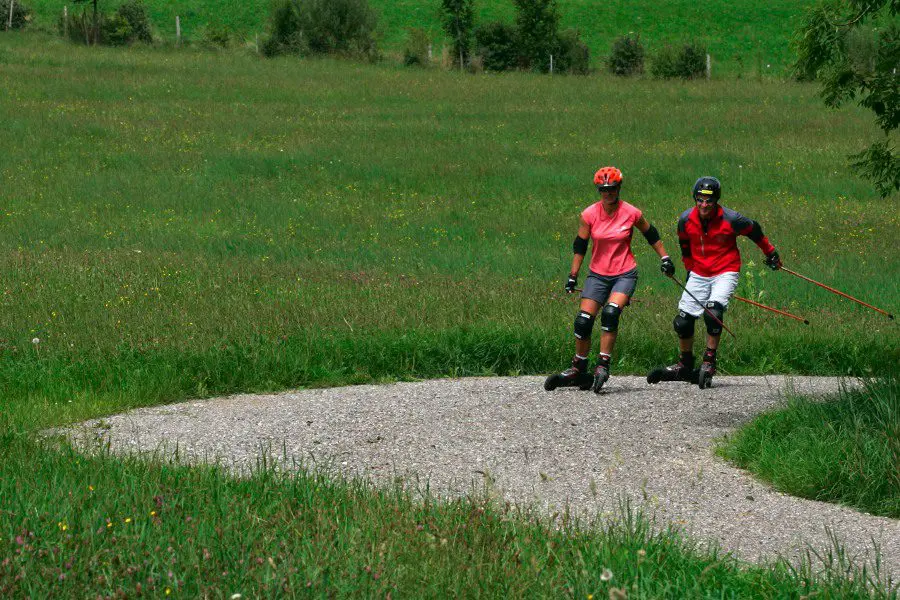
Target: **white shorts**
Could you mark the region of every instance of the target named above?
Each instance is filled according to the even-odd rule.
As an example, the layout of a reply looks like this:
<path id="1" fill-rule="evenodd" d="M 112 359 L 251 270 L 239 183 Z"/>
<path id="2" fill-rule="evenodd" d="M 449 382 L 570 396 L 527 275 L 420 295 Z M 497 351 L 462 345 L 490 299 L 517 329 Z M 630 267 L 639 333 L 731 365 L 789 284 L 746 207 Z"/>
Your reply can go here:
<path id="1" fill-rule="evenodd" d="M 678 309 L 695 317 L 701 316 L 704 312 L 704 305 L 708 302 L 717 302 L 726 308 L 739 282 L 739 272 L 726 272 L 712 277 L 705 277 L 692 273 L 685 285 L 686 289 L 694 295 L 703 305 L 699 304 L 686 293 L 683 293 L 679 302 Z"/>

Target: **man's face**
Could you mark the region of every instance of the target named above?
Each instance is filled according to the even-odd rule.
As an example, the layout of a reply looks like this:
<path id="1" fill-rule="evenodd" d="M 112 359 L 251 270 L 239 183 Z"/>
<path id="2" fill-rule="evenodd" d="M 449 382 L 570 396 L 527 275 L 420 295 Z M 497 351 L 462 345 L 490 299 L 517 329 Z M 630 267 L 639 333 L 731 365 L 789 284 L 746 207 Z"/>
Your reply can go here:
<path id="1" fill-rule="evenodd" d="M 715 214 L 717 203 L 712 197 L 699 194 L 696 194 L 695 198 L 700 216 L 705 219 Z"/>

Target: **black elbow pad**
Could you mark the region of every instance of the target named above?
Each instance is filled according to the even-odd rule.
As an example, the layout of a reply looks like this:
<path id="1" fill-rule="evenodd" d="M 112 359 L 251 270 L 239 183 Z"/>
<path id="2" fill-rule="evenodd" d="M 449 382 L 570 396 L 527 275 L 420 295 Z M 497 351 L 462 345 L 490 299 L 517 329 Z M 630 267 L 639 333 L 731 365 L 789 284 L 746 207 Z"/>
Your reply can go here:
<path id="1" fill-rule="evenodd" d="M 588 239 L 577 236 L 576 237 L 573 243 L 573 250 L 574 254 L 585 256 L 588 248 Z"/>
<path id="2" fill-rule="evenodd" d="M 660 240 L 660 236 L 658 230 L 651 224 L 648 228 L 643 234 L 647 241 L 651 246 Z"/>

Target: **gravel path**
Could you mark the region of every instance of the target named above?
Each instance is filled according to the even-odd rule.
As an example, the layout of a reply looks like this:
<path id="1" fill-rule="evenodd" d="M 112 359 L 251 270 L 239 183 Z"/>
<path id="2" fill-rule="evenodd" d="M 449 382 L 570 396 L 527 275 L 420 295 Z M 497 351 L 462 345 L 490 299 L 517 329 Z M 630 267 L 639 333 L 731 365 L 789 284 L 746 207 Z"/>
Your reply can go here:
<path id="1" fill-rule="evenodd" d="M 777 405 L 784 390 L 813 393 L 837 390 L 836 378 L 718 377 L 712 389 L 700 391 L 694 385 L 672 383 L 650 386 L 639 377 L 614 377 L 600 396 L 570 388 L 546 393 L 539 377 L 446 379 L 431 381 L 309 390 L 269 395 L 243 395 L 138 410 L 85 424 L 93 437 L 99 432 L 117 452 L 156 450 L 178 444 L 181 456 L 196 460 L 214 455 L 238 468 L 253 464 L 261 446 L 271 445 L 277 455 L 285 448 L 291 456 L 385 483 L 399 476 L 429 481 L 432 493 L 455 494 L 485 487 L 509 500 L 553 510 L 568 502 L 571 510 L 589 515 L 614 510 L 623 494 L 654 511 L 657 517 L 684 527 L 700 540 L 715 540 L 748 561 L 776 554 L 792 556 L 807 543 L 818 550 L 830 547 L 825 527 L 830 527 L 859 561 L 865 559 L 873 539 L 882 549 L 883 571 L 900 576 L 900 520 L 872 516 L 834 505 L 795 498 L 777 492 L 711 455 L 712 441 L 761 411 Z"/>

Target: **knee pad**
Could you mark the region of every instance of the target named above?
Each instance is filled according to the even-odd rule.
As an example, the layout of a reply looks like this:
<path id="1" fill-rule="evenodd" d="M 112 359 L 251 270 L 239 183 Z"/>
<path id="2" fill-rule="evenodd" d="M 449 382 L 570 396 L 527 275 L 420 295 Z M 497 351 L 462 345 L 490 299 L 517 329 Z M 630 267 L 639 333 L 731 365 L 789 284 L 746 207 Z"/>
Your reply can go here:
<path id="1" fill-rule="evenodd" d="M 605 305 L 601 312 L 601 329 L 604 331 L 613 332 L 617 331 L 621 312 L 621 308 L 616 303 L 610 303 Z"/>
<path id="2" fill-rule="evenodd" d="M 725 308 L 720 302 L 711 301 L 706 303 L 706 311 L 704 311 L 704 318 L 706 325 L 708 334 L 713 335 L 719 335 L 722 331 L 722 326 L 710 317 L 711 312 L 719 321 L 723 321 Z"/>
<path id="3" fill-rule="evenodd" d="M 589 313 L 580 310 L 574 321 L 574 334 L 577 339 L 582 340 L 590 339 L 595 317 Z"/>
<path id="4" fill-rule="evenodd" d="M 693 337 L 696 317 L 680 310 L 673 322 L 673 327 L 679 338 L 684 339 L 688 339 Z"/>

